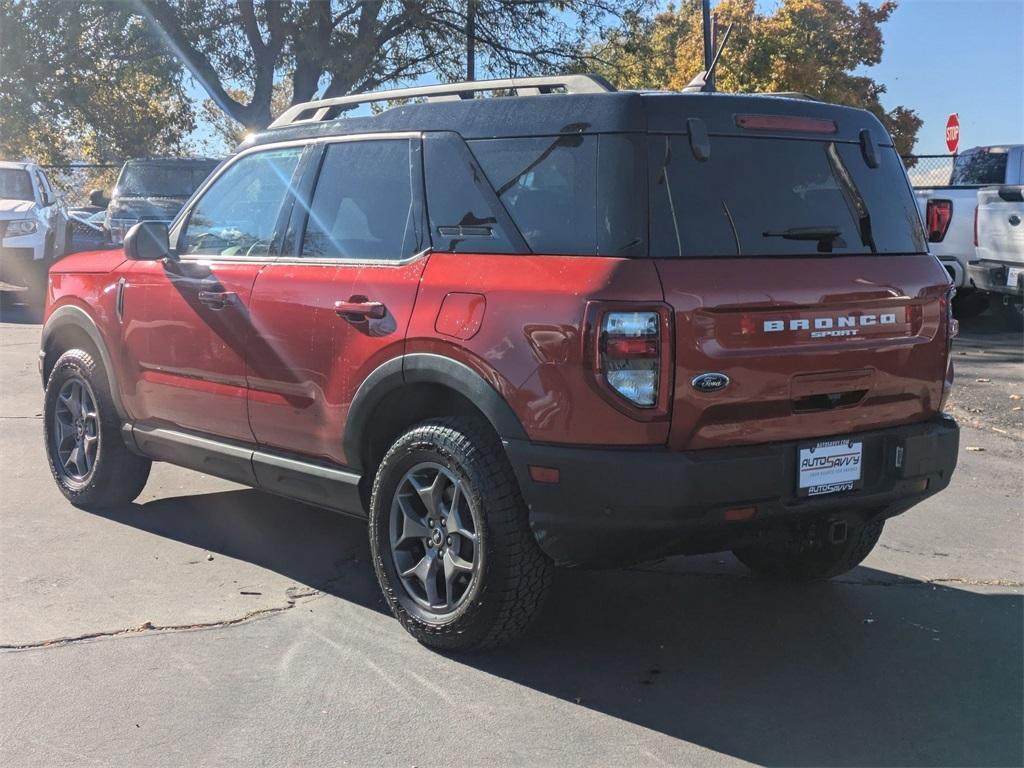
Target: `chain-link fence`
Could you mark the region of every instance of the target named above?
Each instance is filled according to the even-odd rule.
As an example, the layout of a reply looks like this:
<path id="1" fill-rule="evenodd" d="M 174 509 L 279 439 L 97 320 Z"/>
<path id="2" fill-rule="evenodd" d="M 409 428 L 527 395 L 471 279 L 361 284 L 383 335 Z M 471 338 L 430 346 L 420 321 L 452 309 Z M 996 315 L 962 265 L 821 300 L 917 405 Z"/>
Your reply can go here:
<path id="1" fill-rule="evenodd" d="M 90 190 L 99 189 L 108 197 L 113 187 L 122 164 L 80 164 L 43 165 L 49 180 L 59 194 L 65 195 L 67 204 L 72 207 L 87 204 Z"/>
<path id="2" fill-rule="evenodd" d="M 951 178 L 954 160 L 957 155 L 916 155 L 911 154 L 902 156 L 909 177 L 913 186 L 922 187 L 947 186 Z"/>

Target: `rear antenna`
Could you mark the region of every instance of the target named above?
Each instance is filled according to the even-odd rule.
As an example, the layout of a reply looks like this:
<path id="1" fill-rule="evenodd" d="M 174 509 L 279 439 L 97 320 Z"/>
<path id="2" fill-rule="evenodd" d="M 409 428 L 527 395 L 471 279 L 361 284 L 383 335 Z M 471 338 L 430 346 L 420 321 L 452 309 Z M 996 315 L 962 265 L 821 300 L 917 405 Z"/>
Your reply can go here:
<path id="1" fill-rule="evenodd" d="M 683 88 L 683 92 L 705 92 L 710 93 L 715 92 L 714 81 L 714 72 L 722 53 L 725 48 L 734 25 L 730 23 L 723 36 L 722 41 L 710 62 L 706 61 L 710 56 L 711 49 L 710 30 L 710 13 L 708 9 L 708 0 L 705 0 L 704 6 L 705 12 L 705 56 L 706 70 L 697 75 Z"/>

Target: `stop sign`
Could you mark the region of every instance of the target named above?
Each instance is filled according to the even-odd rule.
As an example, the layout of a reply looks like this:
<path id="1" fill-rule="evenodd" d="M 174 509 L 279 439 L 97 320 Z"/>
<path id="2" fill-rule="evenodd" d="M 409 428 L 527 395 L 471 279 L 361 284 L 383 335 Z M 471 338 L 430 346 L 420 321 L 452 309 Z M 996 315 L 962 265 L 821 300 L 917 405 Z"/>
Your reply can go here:
<path id="1" fill-rule="evenodd" d="M 960 127 L 958 115 L 955 113 L 948 116 L 945 128 L 945 137 L 947 149 L 951 153 L 956 153 L 958 146 L 960 134 Z"/>

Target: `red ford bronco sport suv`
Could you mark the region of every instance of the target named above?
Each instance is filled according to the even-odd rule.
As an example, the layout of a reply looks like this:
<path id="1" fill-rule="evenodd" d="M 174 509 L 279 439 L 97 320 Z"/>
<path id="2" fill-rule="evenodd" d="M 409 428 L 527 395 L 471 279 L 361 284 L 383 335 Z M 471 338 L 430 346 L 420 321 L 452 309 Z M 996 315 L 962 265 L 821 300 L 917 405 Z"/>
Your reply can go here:
<path id="1" fill-rule="evenodd" d="M 564 76 L 405 89 L 297 105 L 219 166 L 170 225 L 145 221 L 129 231 L 124 248 L 72 255 L 53 268 L 39 365 L 45 385 L 45 443 L 56 483 L 73 504 L 86 508 L 127 504 L 141 492 L 153 461 L 165 461 L 367 519 L 375 571 L 390 607 L 407 630 L 426 645 L 450 650 L 497 645 L 521 634 L 538 612 L 555 565 L 607 567 L 676 554 L 731 550 L 755 572 L 786 579 L 825 579 L 855 567 L 877 543 L 885 521 L 948 486 L 957 459 L 959 427 L 941 411 L 952 381 L 949 277 L 928 250 L 905 173 L 887 132 L 869 112 L 802 99 L 752 95 L 617 92 L 598 77 Z M 359 102 L 406 100 L 374 115 L 342 117 Z"/>

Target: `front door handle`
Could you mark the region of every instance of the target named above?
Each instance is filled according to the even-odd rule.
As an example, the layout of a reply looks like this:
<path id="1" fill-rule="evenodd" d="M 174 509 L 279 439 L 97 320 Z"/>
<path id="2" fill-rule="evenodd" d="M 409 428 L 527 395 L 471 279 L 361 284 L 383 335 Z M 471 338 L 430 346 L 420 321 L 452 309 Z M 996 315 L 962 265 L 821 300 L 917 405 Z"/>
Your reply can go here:
<path id="1" fill-rule="evenodd" d="M 234 303 L 237 299 L 237 294 L 233 292 L 224 292 L 206 291 L 200 290 L 198 293 L 198 299 L 200 302 L 214 310 L 222 310 L 229 304 Z"/>
<path id="2" fill-rule="evenodd" d="M 383 319 L 386 315 L 386 308 L 383 303 L 368 300 L 363 297 L 352 297 L 347 301 L 336 301 L 334 307 L 337 314 L 349 320 L 376 319 Z"/>

